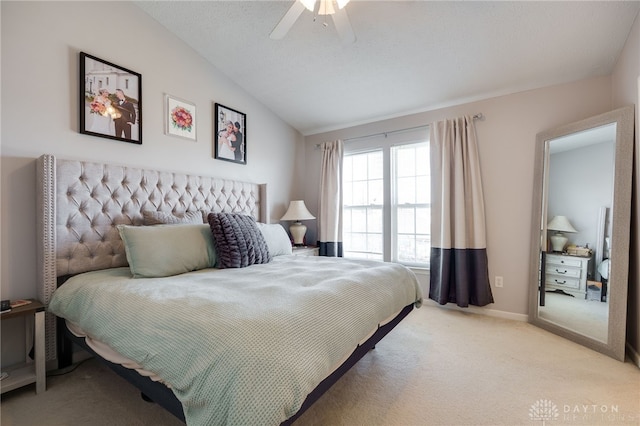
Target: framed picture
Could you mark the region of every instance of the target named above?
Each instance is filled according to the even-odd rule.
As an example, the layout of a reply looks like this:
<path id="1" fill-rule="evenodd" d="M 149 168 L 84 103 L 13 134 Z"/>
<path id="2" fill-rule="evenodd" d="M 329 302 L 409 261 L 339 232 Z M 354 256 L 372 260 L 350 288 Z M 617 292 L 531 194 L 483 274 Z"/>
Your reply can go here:
<path id="1" fill-rule="evenodd" d="M 196 105 L 167 94 L 165 96 L 165 133 L 169 135 L 176 136 L 196 141 Z"/>
<path id="2" fill-rule="evenodd" d="M 246 164 L 246 114 L 240 112 L 217 103 L 216 102 L 214 111 L 215 115 L 215 133 L 214 137 L 215 155 L 215 159 L 233 162 L 241 164 Z"/>
<path id="3" fill-rule="evenodd" d="M 79 105 L 80 113 L 80 133 L 138 144 L 142 144 L 142 108 L 141 75 L 135 72 L 80 51 Z"/>

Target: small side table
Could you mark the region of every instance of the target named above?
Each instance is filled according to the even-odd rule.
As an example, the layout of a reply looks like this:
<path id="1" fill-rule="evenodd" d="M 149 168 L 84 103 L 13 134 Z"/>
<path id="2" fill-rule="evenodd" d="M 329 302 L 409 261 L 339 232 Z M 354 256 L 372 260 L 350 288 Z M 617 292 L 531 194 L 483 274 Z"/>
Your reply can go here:
<path id="1" fill-rule="evenodd" d="M 315 246 L 294 246 L 292 249 L 293 255 L 300 256 L 319 256 L 319 247 Z"/>
<path id="2" fill-rule="evenodd" d="M 36 394 L 46 391 L 45 351 L 45 306 L 40 302 L 31 298 L 32 303 L 12 309 L 11 311 L 0 314 L 0 320 L 4 321 L 11 318 L 32 316 L 34 323 L 34 345 L 35 361 L 31 361 L 27 358 L 25 363 L 7 368 L 4 372 L 8 373 L 9 376 L 0 381 L 1 394 L 32 383 L 36 383 Z M 27 340 L 25 343 L 26 353 L 30 351 L 31 342 Z"/>

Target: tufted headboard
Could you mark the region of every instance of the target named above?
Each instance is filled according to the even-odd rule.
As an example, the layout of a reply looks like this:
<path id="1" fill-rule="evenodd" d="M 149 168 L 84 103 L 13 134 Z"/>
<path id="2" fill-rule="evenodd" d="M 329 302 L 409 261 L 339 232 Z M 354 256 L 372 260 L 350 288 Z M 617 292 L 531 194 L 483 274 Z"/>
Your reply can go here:
<path id="1" fill-rule="evenodd" d="M 43 155 L 37 161 L 38 227 L 38 298 L 47 305 L 57 286 L 58 277 L 95 270 L 126 266 L 127 262 L 123 243 L 116 228 L 120 224 L 139 225 L 143 223 L 142 211 L 151 210 L 181 214 L 189 211 L 216 212 L 235 212 L 249 214 L 262 222 L 268 222 L 266 191 L 266 184 L 256 184 L 217 178 L 143 169 L 117 165 L 74 160 L 57 159 L 54 155 Z M 56 337 L 55 316 L 48 314 L 46 328 L 46 350 L 47 360 L 56 359 Z"/>

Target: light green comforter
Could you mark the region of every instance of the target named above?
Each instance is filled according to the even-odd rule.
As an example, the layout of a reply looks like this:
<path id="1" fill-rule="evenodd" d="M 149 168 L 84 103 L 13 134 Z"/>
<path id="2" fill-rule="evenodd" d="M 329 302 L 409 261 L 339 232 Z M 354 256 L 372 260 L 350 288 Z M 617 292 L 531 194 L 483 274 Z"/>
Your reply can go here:
<path id="1" fill-rule="evenodd" d="M 422 296 L 416 278 L 410 270 L 398 264 L 317 257 L 277 256 L 271 263 L 239 269 L 208 269 L 165 278 L 133 279 L 127 267 L 86 273 L 72 278 L 56 291 L 48 310 L 79 325 L 91 336 L 158 375 L 169 384 L 183 405 L 188 425 L 277 425 L 297 412 L 308 394 L 346 358 L 380 323 L 411 303 L 420 304 Z"/>

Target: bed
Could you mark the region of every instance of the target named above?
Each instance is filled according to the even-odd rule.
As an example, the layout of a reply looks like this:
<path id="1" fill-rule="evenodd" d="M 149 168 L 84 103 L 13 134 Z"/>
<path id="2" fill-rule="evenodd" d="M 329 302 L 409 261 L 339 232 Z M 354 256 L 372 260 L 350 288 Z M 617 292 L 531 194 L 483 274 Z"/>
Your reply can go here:
<path id="1" fill-rule="evenodd" d="M 39 259 L 39 296 L 48 306 L 46 340 L 47 360 L 62 366 L 71 361 L 71 341 L 85 348 L 142 391 L 144 395 L 191 425 L 240 424 L 291 424 L 421 301 L 420 287 L 413 273 L 401 265 L 379 262 L 292 255 L 286 231 L 278 224 L 268 224 L 266 185 L 76 160 L 63 160 L 46 154 L 38 159 Z"/>

